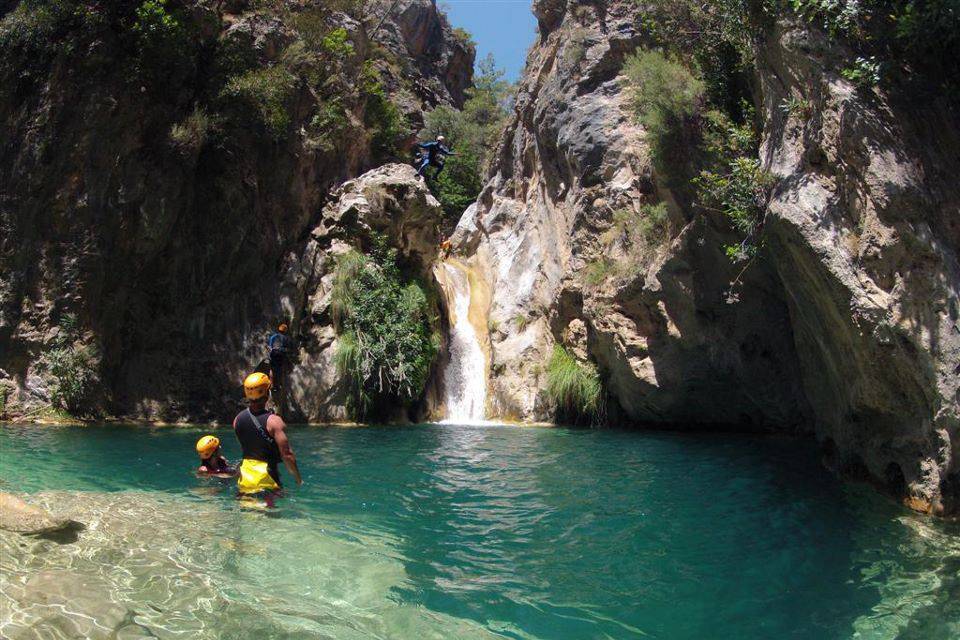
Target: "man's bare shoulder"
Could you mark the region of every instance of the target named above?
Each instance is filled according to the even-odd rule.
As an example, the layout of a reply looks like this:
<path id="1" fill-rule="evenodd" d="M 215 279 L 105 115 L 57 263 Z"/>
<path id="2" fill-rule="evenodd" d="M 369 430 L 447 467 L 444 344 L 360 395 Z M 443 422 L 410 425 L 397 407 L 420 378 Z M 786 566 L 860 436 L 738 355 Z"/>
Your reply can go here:
<path id="1" fill-rule="evenodd" d="M 275 414 L 271 414 L 268 418 L 267 423 L 267 428 L 272 431 L 278 429 L 283 429 L 285 426 L 285 422 L 279 415 Z"/>

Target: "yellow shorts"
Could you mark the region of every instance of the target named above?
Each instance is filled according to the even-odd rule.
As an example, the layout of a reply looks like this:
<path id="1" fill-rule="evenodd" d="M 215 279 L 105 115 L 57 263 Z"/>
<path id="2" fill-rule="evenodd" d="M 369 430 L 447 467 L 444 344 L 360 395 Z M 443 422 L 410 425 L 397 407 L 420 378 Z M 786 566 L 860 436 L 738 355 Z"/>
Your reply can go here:
<path id="1" fill-rule="evenodd" d="M 269 466 L 267 462 L 251 459 L 243 459 L 240 469 L 238 480 L 238 489 L 241 494 L 253 494 L 268 491 L 275 491 L 281 489 L 277 483 L 269 473 Z"/>

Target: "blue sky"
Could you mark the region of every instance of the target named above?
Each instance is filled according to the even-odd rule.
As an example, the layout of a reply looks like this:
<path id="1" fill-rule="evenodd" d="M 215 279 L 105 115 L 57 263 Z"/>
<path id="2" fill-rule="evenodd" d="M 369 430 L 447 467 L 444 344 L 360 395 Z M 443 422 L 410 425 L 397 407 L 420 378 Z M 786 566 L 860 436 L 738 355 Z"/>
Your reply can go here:
<path id="1" fill-rule="evenodd" d="M 439 0 L 438 4 L 446 10 L 452 24 L 456 27 L 461 27 L 472 34 L 478 48 L 477 60 L 483 59 L 488 53 L 493 53 L 498 65 L 506 71 L 506 80 L 516 81 L 522 72 L 527 50 L 536 37 L 536 21 L 532 14 L 530 0 Z"/>

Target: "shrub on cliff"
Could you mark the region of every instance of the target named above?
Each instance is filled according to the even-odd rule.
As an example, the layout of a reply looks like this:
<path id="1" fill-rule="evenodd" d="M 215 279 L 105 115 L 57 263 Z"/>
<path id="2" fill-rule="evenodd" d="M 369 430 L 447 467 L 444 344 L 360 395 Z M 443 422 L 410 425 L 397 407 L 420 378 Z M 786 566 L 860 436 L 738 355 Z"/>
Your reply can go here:
<path id="1" fill-rule="evenodd" d="M 198 105 L 184 120 L 171 126 L 170 139 L 174 147 L 186 155 L 197 153 L 202 149 L 207 140 L 208 135 L 213 124 L 211 117 Z"/>
<path id="2" fill-rule="evenodd" d="M 551 401 L 558 407 L 558 419 L 577 421 L 597 421 L 601 416 L 603 406 L 602 399 L 602 386 L 596 366 L 579 363 L 566 349 L 559 345 L 555 345 L 551 358 L 547 366 L 547 381 L 546 392 Z"/>
<path id="3" fill-rule="evenodd" d="M 415 279 L 405 278 L 398 267 L 396 249 L 387 248 L 384 238 L 375 239 L 374 246 L 369 257 L 352 251 L 339 257 L 331 301 L 331 313 L 338 335 L 335 363 L 339 373 L 350 382 L 350 406 L 356 418 L 363 419 L 376 417 L 399 404 L 408 404 L 420 399 L 425 389 L 430 369 L 439 347 L 435 326 L 433 307 L 422 284 Z"/>
<path id="4" fill-rule="evenodd" d="M 639 52 L 627 60 L 624 70 L 633 90 L 633 101 L 638 119 L 644 125 L 655 166 L 671 187 L 679 193 L 690 192 L 689 197 L 698 210 L 722 214 L 740 236 L 739 241 L 725 246 L 726 253 L 734 260 L 752 256 L 761 240 L 759 236 L 771 181 L 757 159 L 756 133 L 753 129 L 753 112 L 749 104 L 741 104 L 737 114 L 725 113 L 711 103 L 706 93 L 707 85 L 700 76 L 700 70 L 658 50 Z M 744 119 L 742 124 L 735 123 L 734 114 Z"/>
<path id="5" fill-rule="evenodd" d="M 77 322 L 75 317 L 68 315 L 61 322 L 60 331 L 53 343 L 52 348 L 43 355 L 42 363 L 50 379 L 51 399 L 55 405 L 78 417 L 94 416 L 99 413 L 95 402 L 96 390 L 99 384 L 99 376 L 96 366 L 96 354 L 92 347 L 80 343 L 76 332 Z"/>
<path id="6" fill-rule="evenodd" d="M 296 78 L 284 66 L 276 65 L 252 70 L 240 76 L 232 78 L 224 90 L 224 95 L 244 101 L 257 115 L 259 121 L 273 137 L 279 139 L 284 137 L 291 124 L 291 116 L 287 107 L 295 86 Z"/>
<path id="7" fill-rule="evenodd" d="M 639 52 L 626 61 L 624 71 L 633 89 L 633 106 L 646 131 L 653 161 L 660 173 L 672 184 L 679 185 L 689 181 L 696 172 L 700 134 L 698 118 L 704 102 L 704 85 L 695 68 L 691 70 L 680 62 L 657 50 Z"/>
<path id="8" fill-rule="evenodd" d="M 364 65 L 360 78 L 360 87 L 361 97 L 364 102 L 364 122 L 371 140 L 371 150 L 376 158 L 383 159 L 400 156 L 399 144 L 411 134 L 408 121 L 398 108 L 390 99 L 373 64 L 369 61 Z"/>

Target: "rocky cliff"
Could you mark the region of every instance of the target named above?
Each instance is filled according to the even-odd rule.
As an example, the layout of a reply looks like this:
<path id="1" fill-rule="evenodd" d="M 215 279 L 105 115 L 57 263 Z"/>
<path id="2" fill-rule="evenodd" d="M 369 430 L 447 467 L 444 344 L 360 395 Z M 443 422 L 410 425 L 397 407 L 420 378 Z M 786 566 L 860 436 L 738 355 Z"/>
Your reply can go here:
<path id="1" fill-rule="evenodd" d="M 359 205 L 362 194 L 350 192 L 351 204 L 335 204 L 334 187 L 400 155 L 422 121 L 422 111 L 440 104 L 460 105 L 471 82 L 474 51 L 451 27 L 432 0 L 362 3 L 171 0 L 167 2 L 12 2 L 0 10 L 0 119 L 4 124 L 0 161 L 0 416 L 40 416 L 51 403 L 51 373 L 65 368 L 75 389 L 66 389 L 88 414 L 170 421 L 224 419 L 238 398 L 237 380 L 264 355 L 266 333 L 282 319 L 293 320 L 292 329 L 307 349 L 323 349 L 323 336 L 314 335 L 317 290 L 322 277 L 312 265 L 348 225 L 354 242 L 364 242 L 355 226 L 378 227 L 377 215 L 410 213 L 405 222 L 425 216 L 427 194 L 384 190 L 375 204 Z M 310 364 L 294 388 L 301 419 L 333 416 L 323 388 L 299 390 L 322 371 Z M 398 211 L 389 201 L 415 205 L 410 212 Z M 392 239 L 409 249 L 403 228 Z M 423 236 L 435 245 L 432 226 Z"/>
<path id="2" fill-rule="evenodd" d="M 462 220 L 454 237 L 457 249 L 491 286 L 491 378 L 488 417 L 549 420 L 557 411 L 545 390 L 545 366 L 556 343 L 599 370 L 607 395 L 608 417 L 619 421 L 687 427 L 813 432 L 825 448 L 827 463 L 844 474 L 869 480 L 925 511 L 956 511 L 960 497 L 958 408 L 960 337 L 957 322 L 957 213 L 958 128 L 956 114 L 943 99 L 907 105 L 880 89 L 860 89 L 838 71 L 853 54 L 806 23 L 784 15 L 768 24 L 756 41 L 755 104 L 763 126 L 760 159 L 776 180 L 764 221 L 766 240 L 759 257 L 744 268 L 723 254 L 734 233 L 723 218 L 695 211 L 654 167 L 644 129 L 637 122 L 622 72 L 626 55 L 651 43 L 642 6 L 629 0 L 577 4 L 560 0 L 534 1 L 539 30 L 517 98 L 515 117 L 505 133 L 486 189 Z M 642 218 L 652 205 L 667 213 L 660 232 L 645 242 L 623 227 L 623 211 Z M 796 113 L 782 107 L 791 97 L 808 107 Z"/>

